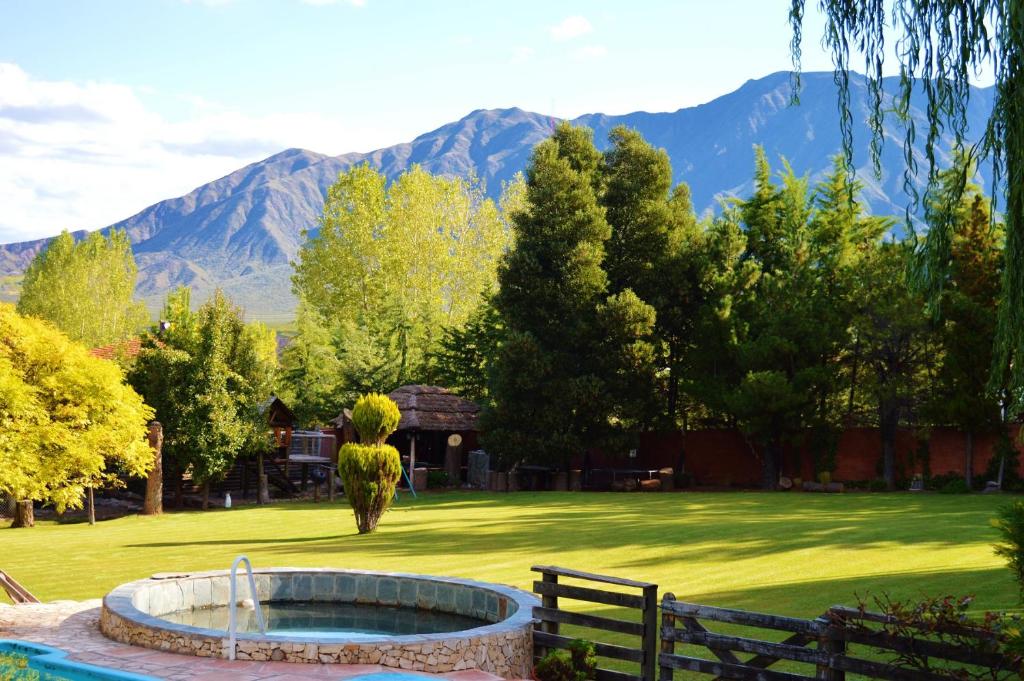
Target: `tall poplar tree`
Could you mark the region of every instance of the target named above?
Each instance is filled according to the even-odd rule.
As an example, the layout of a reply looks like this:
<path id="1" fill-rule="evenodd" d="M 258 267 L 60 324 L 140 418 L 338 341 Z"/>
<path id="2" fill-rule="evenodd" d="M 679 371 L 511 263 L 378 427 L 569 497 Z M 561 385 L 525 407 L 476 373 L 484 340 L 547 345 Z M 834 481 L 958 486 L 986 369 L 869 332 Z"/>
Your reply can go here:
<path id="1" fill-rule="evenodd" d="M 67 231 L 60 233 L 33 261 L 26 272 L 18 304 L 19 313 L 49 321 L 73 339 L 91 347 L 97 347 L 124 340 L 137 333 L 147 323 L 148 315 L 143 304 L 133 299 L 137 270 L 127 235 L 124 231 L 114 229 L 106 236 L 101 232 L 93 232 L 77 243 Z"/>

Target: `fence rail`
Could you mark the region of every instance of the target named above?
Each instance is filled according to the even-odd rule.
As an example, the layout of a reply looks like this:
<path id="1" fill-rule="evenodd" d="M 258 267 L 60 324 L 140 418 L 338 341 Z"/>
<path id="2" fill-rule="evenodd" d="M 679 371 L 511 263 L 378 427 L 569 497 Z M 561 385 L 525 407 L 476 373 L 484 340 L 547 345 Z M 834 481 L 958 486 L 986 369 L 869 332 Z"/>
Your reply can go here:
<path id="1" fill-rule="evenodd" d="M 1019 664 L 996 651 L 991 632 L 967 627 L 955 627 L 942 633 L 954 633 L 962 639 L 978 641 L 984 645 L 975 646 L 931 640 L 926 626 L 916 627 L 922 635 L 907 636 L 869 627 L 866 623 L 892 625 L 893 619 L 884 615 L 836 606 L 817 618 L 808 620 L 679 602 L 670 592 L 662 598 L 661 653 L 659 657 L 659 681 L 672 681 L 674 670 L 685 670 L 737 681 L 845 681 L 847 673 L 888 681 L 949 681 L 958 676 L 943 664 L 953 662 L 969 667 L 989 669 L 993 678 L 1015 671 Z M 751 636 L 725 635 L 711 631 L 699 620 L 793 633 L 781 642 L 767 641 Z M 919 662 L 916 669 L 858 656 L 849 649 L 852 644 L 913 657 Z M 814 675 L 767 669 L 781 660 L 815 666 Z M 677 642 L 705 648 L 716 660 L 675 653 Z M 742 661 L 737 653 L 753 655 Z"/>

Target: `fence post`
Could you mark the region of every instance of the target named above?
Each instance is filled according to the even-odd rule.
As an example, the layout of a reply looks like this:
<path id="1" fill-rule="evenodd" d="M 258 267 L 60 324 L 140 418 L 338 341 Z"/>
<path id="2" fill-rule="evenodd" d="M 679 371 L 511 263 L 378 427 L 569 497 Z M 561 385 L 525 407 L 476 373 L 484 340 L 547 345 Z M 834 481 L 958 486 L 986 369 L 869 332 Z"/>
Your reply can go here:
<path id="1" fill-rule="evenodd" d="M 542 595 L 542 604 L 544 608 L 554 609 L 558 609 L 558 597 L 554 595 Z M 556 622 L 545 621 L 542 630 L 548 633 L 555 634 L 559 634 L 559 624 Z M 558 584 L 558 575 L 545 572 L 542 575 L 542 581 L 546 583 Z"/>
<path id="2" fill-rule="evenodd" d="M 660 632 L 658 625 L 658 588 L 656 584 L 643 587 L 643 594 L 644 608 L 643 612 L 644 632 L 642 646 L 644 653 L 644 661 L 642 669 L 642 675 L 645 681 L 655 681 L 657 672 Z"/>
<path id="3" fill-rule="evenodd" d="M 846 641 L 837 635 L 835 621 L 831 611 L 816 620 L 819 626 L 818 637 L 818 649 L 823 658 L 817 667 L 817 678 L 827 681 L 845 681 L 845 671 L 834 668 L 832 662 L 833 656 L 846 653 Z"/>
<path id="4" fill-rule="evenodd" d="M 662 630 L 659 634 L 661 653 L 671 655 L 675 653 L 674 639 L 664 636 L 664 629 L 675 628 L 675 616 L 662 607 L 662 611 L 661 620 Z M 673 668 L 659 663 L 659 681 L 672 681 L 673 677 Z M 675 595 L 669 591 L 662 598 L 662 605 L 666 602 L 675 600 Z"/>

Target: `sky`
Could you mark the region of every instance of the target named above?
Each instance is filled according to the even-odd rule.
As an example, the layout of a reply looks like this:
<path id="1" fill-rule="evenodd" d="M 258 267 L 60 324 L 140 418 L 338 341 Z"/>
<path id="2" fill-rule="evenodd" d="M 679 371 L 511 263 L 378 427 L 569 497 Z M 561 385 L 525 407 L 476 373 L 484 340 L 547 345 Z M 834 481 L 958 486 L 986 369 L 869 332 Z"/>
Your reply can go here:
<path id="1" fill-rule="evenodd" d="M 755 78 L 790 68 L 788 0 L 523 0 L 503 3 L 481 0 L 0 0 L 0 244 L 50 236 L 63 229 L 96 229 L 125 218 L 158 201 L 176 196 L 286 148 L 300 147 L 328 154 L 368 151 L 406 141 L 481 108 L 517 107 L 567 119 L 593 112 L 672 111 L 712 100 Z M 810 7 L 805 32 L 803 67 L 808 71 L 831 69 L 831 59 L 820 47 L 822 19 Z"/>

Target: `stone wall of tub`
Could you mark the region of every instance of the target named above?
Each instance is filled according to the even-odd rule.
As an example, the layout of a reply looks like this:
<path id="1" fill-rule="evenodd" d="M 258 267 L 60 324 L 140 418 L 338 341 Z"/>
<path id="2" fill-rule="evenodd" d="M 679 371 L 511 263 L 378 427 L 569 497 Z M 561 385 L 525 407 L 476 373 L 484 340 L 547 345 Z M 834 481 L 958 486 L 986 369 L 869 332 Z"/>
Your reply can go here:
<path id="1" fill-rule="evenodd" d="M 255 576 L 259 601 L 287 601 L 351 602 L 410 607 L 460 614 L 484 620 L 486 625 L 464 631 L 421 635 L 383 636 L 377 639 L 335 637 L 311 639 L 298 635 L 237 634 L 236 658 L 246 660 L 274 660 L 301 663 L 345 663 L 374 664 L 407 670 L 440 673 L 475 668 L 507 678 L 530 678 L 532 666 L 532 608 L 540 603 L 531 594 L 509 587 L 466 580 L 406 574 L 284 568 L 258 571 Z M 160 617 L 178 611 L 229 604 L 229 577 L 227 571 L 181 575 L 167 579 L 146 579 L 120 586 L 105 597 L 100 620 L 101 631 L 109 638 L 136 646 L 207 657 L 229 657 L 227 632 L 172 623 Z M 239 573 L 236 597 L 241 600 L 250 597 L 245 573 Z"/>

